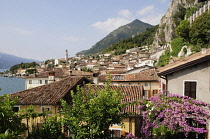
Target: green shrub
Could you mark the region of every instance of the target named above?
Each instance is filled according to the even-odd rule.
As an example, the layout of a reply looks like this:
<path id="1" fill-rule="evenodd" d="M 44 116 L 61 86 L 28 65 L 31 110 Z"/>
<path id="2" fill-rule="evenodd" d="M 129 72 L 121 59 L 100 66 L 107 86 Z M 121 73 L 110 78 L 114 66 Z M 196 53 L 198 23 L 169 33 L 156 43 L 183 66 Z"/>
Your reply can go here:
<path id="1" fill-rule="evenodd" d="M 176 26 L 178 26 L 181 21 L 185 19 L 184 18 L 186 14 L 186 9 L 181 5 L 179 5 L 178 8 L 177 12 L 175 12 L 173 16 L 173 20 Z"/>
<path id="2" fill-rule="evenodd" d="M 176 33 L 178 36 L 179 37 L 183 38 L 187 41 L 189 41 L 189 37 L 190 27 L 190 22 L 186 19 L 187 20 L 182 20 L 177 28 L 175 29 Z"/>
<path id="3" fill-rule="evenodd" d="M 210 43 L 210 36 L 209 38 L 210 34 L 210 12 L 205 12 L 207 13 L 204 13 L 200 16 L 197 18 L 196 19 L 192 24 L 190 30 L 190 42 L 194 45 L 200 45 L 202 47 L 208 47 Z"/>
<path id="4" fill-rule="evenodd" d="M 162 56 L 161 55 L 158 62 L 158 66 L 161 67 L 162 67 L 168 64 L 169 63 L 170 55 L 170 50 L 167 49 Z"/>
<path id="5" fill-rule="evenodd" d="M 184 40 L 184 38 L 176 38 L 172 40 L 171 43 L 172 51 L 171 55 L 175 57 L 179 55 L 178 54 L 181 50 L 182 47 L 186 44 Z"/>
<path id="6" fill-rule="evenodd" d="M 198 10 L 194 7 L 191 7 L 191 8 L 187 10 L 186 14 L 186 18 L 188 18 L 194 13 L 196 12 L 194 11 Z"/>

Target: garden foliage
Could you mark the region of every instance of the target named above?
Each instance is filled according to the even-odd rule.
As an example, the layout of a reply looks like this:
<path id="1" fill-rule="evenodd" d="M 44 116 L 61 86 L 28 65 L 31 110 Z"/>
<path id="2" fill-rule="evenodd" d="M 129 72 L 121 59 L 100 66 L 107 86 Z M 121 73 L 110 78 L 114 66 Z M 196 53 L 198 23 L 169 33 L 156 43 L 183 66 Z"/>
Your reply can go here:
<path id="1" fill-rule="evenodd" d="M 189 136 L 193 136 L 193 134 L 198 134 L 198 136 L 202 136 L 204 135 L 202 134 L 207 132 L 206 128 L 207 120 L 210 120 L 209 113 L 210 108 L 210 104 L 200 101 L 198 101 L 194 99 L 187 96 L 182 96 L 174 94 L 161 94 L 157 97 L 153 97 L 147 100 L 145 100 L 141 102 L 140 103 L 139 109 L 141 109 L 142 110 L 143 122 L 142 130 L 145 138 L 178 138 L 184 138 Z"/>
<path id="2" fill-rule="evenodd" d="M 122 108 L 120 92 L 115 91 L 110 89 L 109 82 L 106 86 L 106 88 L 101 90 L 97 90 L 87 89 L 88 91 L 83 90 L 78 88 L 78 90 L 76 93 L 72 92 L 71 94 L 72 98 L 72 104 L 67 104 L 63 99 L 62 102 L 63 110 L 62 114 L 64 115 L 64 123 L 68 128 L 71 134 L 71 138 L 76 139 L 90 138 L 88 139 L 97 138 L 110 138 L 111 136 L 109 129 L 110 126 L 117 123 L 121 123 L 122 119 L 121 108 Z"/>

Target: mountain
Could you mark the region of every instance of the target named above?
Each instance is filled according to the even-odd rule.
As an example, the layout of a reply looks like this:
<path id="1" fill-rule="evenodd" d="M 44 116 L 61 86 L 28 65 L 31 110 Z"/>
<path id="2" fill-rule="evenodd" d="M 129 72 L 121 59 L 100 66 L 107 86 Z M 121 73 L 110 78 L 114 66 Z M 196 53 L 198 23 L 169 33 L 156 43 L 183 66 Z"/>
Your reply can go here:
<path id="1" fill-rule="evenodd" d="M 153 48 L 158 48 L 159 46 L 168 42 L 172 42 L 170 41 L 176 37 L 176 35 L 175 30 L 181 21 L 184 20 L 187 14 L 193 14 L 189 12 L 193 12 L 193 8 L 195 8 L 195 9 L 200 6 L 203 1 L 209 1 L 207 0 L 171 0 L 171 2 L 168 9 L 166 13 L 162 18 L 160 22 L 159 27 L 156 33 L 154 41 L 154 45 Z"/>
<path id="2" fill-rule="evenodd" d="M 172 0 L 166 13 L 162 18 L 160 22 L 159 27 L 156 31 L 151 51 L 154 53 L 150 57 L 157 60 L 157 66 L 164 66 L 169 63 L 170 59 L 177 59 L 177 57 L 185 57 L 202 50 L 202 48 L 210 48 L 210 14 L 208 8 L 210 1 L 208 0 Z"/>
<path id="3" fill-rule="evenodd" d="M 105 50 L 104 49 L 102 53 L 108 53 L 114 51 L 114 55 L 117 55 L 125 53 L 127 49 L 130 49 L 135 47 L 139 47 L 140 49 L 144 49 L 145 46 L 151 46 L 154 40 L 154 38 L 156 31 L 158 27 L 158 25 L 154 26 L 150 28 L 146 29 L 146 31 L 141 33 L 140 34 L 133 37 L 127 38 L 129 39 L 125 39 L 118 41 L 118 42 L 111 45 L 107 48 Z"/>
<path id="4" fill-rule="evenodd" d="M 40 62 L 36 60 L 23 58 L 12 55 L 7 54 L 3 53 L 0 52 L 0 69 L 9 69 L 11 66 L 22 63 L 22 62 L 25 63 L 34 62 L 32 61 L 36 62 Z"/>
<path id="5" fill-rule="evenodd" d="M 145 23 L 137 19 L 130 23 L 120 27 L 112 32 L 108 34 L 108 35 L 98 42 L 93 46 L 89 49 L 88 50 L 84 50 L 76 54 L 82 54 L 87 55 L 94 54 L 100 52 L 107 48 L 112 44 L 117 42 L 121 40 L 129 38 L 142 32 L 146 31 L 147 28 L 153 27 L 152 25 Z"/>

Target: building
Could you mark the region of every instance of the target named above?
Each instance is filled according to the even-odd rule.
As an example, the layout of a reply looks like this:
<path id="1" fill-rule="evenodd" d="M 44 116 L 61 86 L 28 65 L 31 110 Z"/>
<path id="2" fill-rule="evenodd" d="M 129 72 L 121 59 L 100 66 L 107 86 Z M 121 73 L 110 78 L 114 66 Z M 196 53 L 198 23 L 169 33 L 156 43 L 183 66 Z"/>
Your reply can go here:
<path id="1" fill-rule="evenodd" d="M 137 73 L 127 74 L 113 74 L 99 75 L 99 76 L 94 78 L 95 83 L 97 83 L 101 85 L 106 84 L 107 80 L 108 79 L 106 78 L 110 76 L 110 80 L 112 85 L 137 85 L 142 86 L 144 87 L 145 99 L 150 98 L 150 97 L 155 95 L 156 94 L 160 91 L 160 82 L 159 84 L 160 79 L 158 76 L 155 68 L 151 69 L 149 69 L 141 71 Z"/>
<path id="2" fill-rule="evenodd" d="M 35 107 L 34 108 L 34 112 L 38 113 L 42 113 L 48 111 L 50 112 L 50 116 L 55 116 L 53 115 L 59 114 L 59 110 L 61 106 L 60 100 L 62 99 L 67 101 L 67 103 L 70 103 L 71 101 L 70 91 L 76 91 L 76 87 L 79 85 L 82 86 L 87 83 L 89 83 L 89 81 L 84 77 L 73 76 L 69 76 L 61 80 L 57 81 L 44 85 L 25 90 L 17 92 L 10 94 L 11 98 L 18 97 L 17 105 L 15 107 L 16 110 L 23 110 L 28 108 L 31 106 Z M 35 120 L 37 125 L 38 125 L 44 122 L 44 118 L 38 118 Z M 33 122 L 31 122 L 30 124 L 29 122 L 29 127 L 32 127 Z M 27 121 L 22 121 L 25 122 Z"/>
<path id="3" fill-rule="evenodd" d="M 25 86 L 26 84 L 25 88 L 28 89 L 42 85 L 47 84 L 50 82 L 54 81 L 58 81 L 69 76 L 75 76 L 92 77 L 93 75 L 93 73 L 89 72 L 82 71 L 76 70 L 70 70 L 67 68 L 56 68 L 49 71 L 46 71 L 34 74 L 34 75 L 29 76 L 25 77 Z"/>
<path id="4" fill-rule="evenodd" d="M 121 123 L 117 123 L 114 125 L 110 126 L 109 130 L 114 131 L 113 137 L 118 137 L 125 136 L 129 133 L 131 133 L 139 137 L 140 137 L 141 126 L 139 116 L 134 115 L 136 114 L 140 115 L 140 111 L 137 107 L 137 105 L 129 105 L 122 109 L 123 114 L 124 113 L 134 113 L 134 114 L 127 117 L 128 118 L 123 119 L 122 124 L 123 122 L 124 126 L 121 126 Z M 122 98 L 121 103 L 125 104 L 126 103 L 142 100 L 144 97 L 144 90 L 142 86 L 136 85 L 124 85 L 120 86 L 112 85 L 109 87 L 113 90 L 115 90 L 121 92 L 123 97 Z M 105 89 L 106 85 L 90 84 L 92 85 L 88 85 L 84 86 L 85 89 L 88 94 L 89 89 L 91 92 L 95 91 L 99 91 L 103 89 Z"/>
<path id="5" fill-rule="evenodd" d="M 194 54 L 188 57 L 186 57 L 174 63 L 169 64 L 164 67 L 158 69 L 159 72 L 158 75 L 165 80 L 166 85 L 160 85 L 163 86 L 167 86 L 164 88 L 162 88 L 163 91 L 166 90 L 170 93 L 188 96 L 198 100 L 210 103 L 210 48 L 208 49 L 202 49 L 202 51 Z M 208 138 L 210 138 L 210 134 L 208 134 Z"/>
<path id="6" fill-rule="evenodd" d="M 105 88 L 105 85 L 94 85 L 96 84 L 88 85 L 84 85 L 90 82 L 84 77 L 73 76 L 69 76 L 65 78 L 64 79 L 33 88 L 17 92 L 10 94 L 12 98 L 17 97 L 18 97 L 17 105 L 15 107 L 16 111 L 26 109 L 33 105 L 34 109 L 34 112 L 38 113 L 42 113 L 48 111 L 51 113 L 47 116 L 53 116 L 57 114 L 60 115 L 59 111 L 61 107 L 60 99 L 66 100 L 70 105 L 71 101 L 70 91 L 72 91 L 76 92 L 76 88 L 79 84 L 79 86 L 84 86 L 85 89 L 88 93 L 88 90 L 101 90 Z M 114 132 L 113 136 L 118 137 L 122 135 L 126 136 L 125 135 L 131 132 L 137 136 L 140 136 L 140 123 L 139 118 L 134 115 L 136 114 L 140 114 L 140 110 L 137 107 L 137 105 L 129 105 L 122 109 L 122 112 L 126 113 L 131 112 L 136 113 L 122 120 L 125 126 L 121 127 L 121 123 L 117 123 L 114 125 L 110 126 L 110 130 L 114 131 Z M 139 86 L 130 86 L 126 85 L 128 86 L 111 86 L 111 89 L 116 90 L 122 92 L 123 96 L 121 102 L 124 103 L 129 103 L 129 102 L 142 100 L 144 98 L 143 87 L 138 85 Z M 44 122 L 44 118 L 40 117 L 39 117 L 35 119 L 35 123 L 29 121 L 29 127 L 31 127 L 35 124 L 40 125 Z M 22 122 L 26 123 L 26 121 Z"/>
<path id="7" fill-rule="evenodd" d="M 196 99 L 204 101 L 209 103 L 210 102 L 210 98 L 208 94 L 210 93 L 210 83 L 209 85 L 210 79 L 209 73 L 210 65 L 210 49 L 203 49 L 203 51 L 192 55 L 175 62 L 176 63 L 169 64 L 164 67 L 158 69 L 159 72 L 158 75 L 166 80 L 166 90 L 167 90 L 172 93 L 176 94 L 185 95 L 192 97 Z M 188 89 L 192 89 L 193 90 L 186 90 Z M 193 92 L 191 91 L 194 90 Z"/>

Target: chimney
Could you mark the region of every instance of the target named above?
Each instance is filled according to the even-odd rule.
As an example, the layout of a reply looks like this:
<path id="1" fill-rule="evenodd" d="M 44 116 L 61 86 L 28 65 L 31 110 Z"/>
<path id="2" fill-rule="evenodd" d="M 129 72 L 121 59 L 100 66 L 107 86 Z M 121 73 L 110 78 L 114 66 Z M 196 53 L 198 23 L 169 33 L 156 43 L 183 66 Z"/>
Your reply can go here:
<path id="1" fill-rule="evenodd" d="M 72 70 L 69 70 L 69 76 L 72 76 Z"/>
<path id="2" fill-rule="evenodd" d="M 206 54 L 206 48 L 202 48 L 201 52 L 202 54 Z"/>
<path id="3" fill-rule="evenodd" d="M 55 82 L 55 72 L 54 71 L 50 71 L 48 75 L 48 82 L 50 83 Z"/>
<path id="4" fill-rule="evenodd" d="M 93 82 L 94 84 L 98 84 L 99 82 L 99 80 L 98 73 L 94 73 L 93 76 Z"/>

